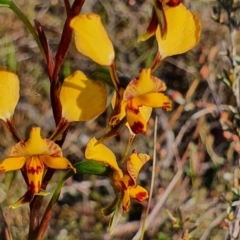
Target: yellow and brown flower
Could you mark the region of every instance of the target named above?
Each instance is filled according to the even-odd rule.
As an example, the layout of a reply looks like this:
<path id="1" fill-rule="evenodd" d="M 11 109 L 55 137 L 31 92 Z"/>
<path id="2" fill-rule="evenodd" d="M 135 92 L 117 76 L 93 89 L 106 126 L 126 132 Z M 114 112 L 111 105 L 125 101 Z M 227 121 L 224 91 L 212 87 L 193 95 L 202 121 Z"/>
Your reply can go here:
<path id="1" fill-rule="evenodd" d="M 111 150 L 102 144 L 96 144 L 97 142 L 96 138 L 92 138 L 89 142 L 85 152 L 86 159 L 98 161 L 106 164 L 111 167 L 114 171 L 113 176 L 112 174 L 112 179 L 118 191 L 122 192 L 117 196 L 121 197 L 121 201 L 122 209 L 125 213 L 129 210 L 130 202 L 130 197 L 131 197 L 141 202 L 142 201 L 148 198 L 148 193 L 146 189 L 138 185 L 137 184 L 137 180 L 138 174 L 143 165 L 151 158 L 146 154 L 139 154 L 135 151 L 132 152 L 127 161 L 126 171 L 122 171 L 118 166 L 115 156 Z"/>
<path id="2" fill-rule="evenodd" d="M 27 175 L 28 181 L 28 185 L 29 189 L 21 199 L 16 203 L 11 206 L 13 207 L 17 207 L 21 205 L 30 201 L 35 194 L 40 195 L 45 195 L 47 194 L 41 187 L 43 176 L 47 167 L 55 169 L 71 169 L 75 172 L 75 168 L 72 165 L 67 159 L 63 157 L 62 152 L 60 147 L 52 141 L 41 137 L 40 131 L 40 127 L 31 127 L 30 134 L 28 139 L 20 142 L 13 146 L 10 155 L 5 159 L 4 159 L 0 165 L 0 172 L 5 172 L 17 170 L 23 168 Z"/>
<path id="3" fill-rule="evenodd" d="M 145 132 L 147 127 L 147 123 L 149 119 L 151 114 L 152 108 L 162 108 L 167 111 L 171 111 L 171 102 L 169 98 L 163 93 L 166 89 L 166 85 L 159 79 L 157 77 L 151 76 L 151 69 L 142 69 L 138 78 L 133 79 L 128 85 L 121 95 L 123 97 L 117 101 L 119 106 L 116 105 L 116 95 L 113 100 L 114 104 L 114 108 L 118 108 L 118 113 L 113 116 L 110 120 L 109 124 L 113 126 L 126 116 L 127 122 L 131 130 L 135 134 L 139 134 Z"/>

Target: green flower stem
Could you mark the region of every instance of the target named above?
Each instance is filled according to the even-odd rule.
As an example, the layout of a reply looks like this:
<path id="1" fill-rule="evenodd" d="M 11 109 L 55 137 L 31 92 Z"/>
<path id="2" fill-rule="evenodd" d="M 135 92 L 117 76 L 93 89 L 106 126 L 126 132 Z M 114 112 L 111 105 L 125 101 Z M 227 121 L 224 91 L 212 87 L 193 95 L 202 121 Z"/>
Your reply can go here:
<path id="1" fill-rule="evenodd" d="M 2 6 L 8 7 L 14 12 L 15 12 L 17 16 L 21 19 L 24 24 L 28 29 L 34 38 L 45 60 L 46 60 L 46 57 L 41 43 L 39 37 L 34 28 L 23 12 L 19 9 L 15 3 L 11 1 L 5 1 L 10 3 Z"/>
<path id="2" fill-rule="evenodd" d="M 0 0 L 0 8 L 1 6 L 4 7 L 9 7 L 12 1 L 10 0 Z"/>

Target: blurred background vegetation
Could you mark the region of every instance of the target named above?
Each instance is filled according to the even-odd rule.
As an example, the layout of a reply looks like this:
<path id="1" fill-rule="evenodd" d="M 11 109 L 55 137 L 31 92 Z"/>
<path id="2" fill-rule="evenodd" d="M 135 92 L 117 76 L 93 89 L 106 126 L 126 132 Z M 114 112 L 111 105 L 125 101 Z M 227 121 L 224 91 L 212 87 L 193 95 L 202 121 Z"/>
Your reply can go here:
<path id="1" fill-rule="evenodd" d="M 166 59 L 154 75 L 162 79 L 168 85 L 168 95 L 173 99 L 173 111 L 169 113 L 157 109 L 150 120 L 146 134 L 138 136 L 132 147 L 141 152 L 147 153 L 153 156 L 153 138 L 155 115 L 158 119 L 157 167 L 153 170 L 151 160 L 142 170 L 139 177 L 140 184 L 150 190 L 150 175 L 155 171 L 154 191 L 149 215 L 146 221 L 146 233 L 144 239 L 164 240 L 173 239 L 239 239 L 239 213 L 238 200 L 240 196 L 239 179 L 239 154 L 240 150 L 239 133 L 240 118 L 239 113 L 239 92 L 235 81 L 238 77 L 239 66 L 238 57 L 238 37 L 240 17 L 239 9 L 239 1 L 223 0 L 184 0 L 184 4 L 197 14 L 203 25 L 201 41 L 196 48 L 186 54 Z M 63 189 L 47 232 L 45 239 L 58 240 L 99 240 L 138 239 L 136 235 L 141 227 L 141 222 L 147 202 L 140 203 L 132 201 L 130 212 L 123 216 L 110 237 L 108 230 L 109 218 L 101 216 L 101 209 L 113 201 L 114 190 L 109 180 L 93 176 L 78 175 L 68 181 Z M 21 81 L 21 98 L 14 116 L 14 124 L 23 140 L 26 136 L 26 129 L 30 124 L 35 123 L 41 126 L 43 136 L 49 137 L 55 128 L 49 97 L 49 80 L 45 71 L 45 65 L 35 41 L 15 14 L 6 8 L 0 8 L 0 65 L 9 67 L 16 71 Z M 150 65 L 158 48 L 154 38 L 142 43 L 137 42 L 138 36 L 144 32 L 151 14 L 151 1 L 137 0 L 88 0 L 84 5 L 83 12 L 95 12 L 100 14 L 116 50 L 118 71 L 131 78 L 138 75 L 140 69 Z M 26 239 L 28 228 L 28 205 L 12 210 L 7 207 L 25 193 L 25 185 L 20 172 L 0 174 L 0 197 L 1 207 L 0 216 L 1 234 L 9 227 L 15 240 Z M 43 27 L 51 48 L 56 51 L 65 19 L 65 10 L 62 0 L 43 1 L 17 0 L 16 3 L 32 22 L 36 18 Z M 98 119 L 89 122 L 73 124 L 63 146 L 64 155 L 74 163 L 83 159 L 85 147 L 89 139 L 93 136 L 99 137 L 105 133 L 106 120 L 111 112 L 110 106 Z M 72 44 L 61 72 L 61 80 L 79 68 L 89 76 L 98 66 L 88 59 L 80 55 Z M 117 137 L 106 142 L 119 158 L 123 155 L 128 137 L 128 129 L 123 129 Z M 5 128 L 1 124 L 0 147 L 0 160 L 7 156 L 14 142 Z M 47 190 L 52 192 L 63 173 L 57 170 Z M 47 204 L 49 196 L 44 198 Z"/>

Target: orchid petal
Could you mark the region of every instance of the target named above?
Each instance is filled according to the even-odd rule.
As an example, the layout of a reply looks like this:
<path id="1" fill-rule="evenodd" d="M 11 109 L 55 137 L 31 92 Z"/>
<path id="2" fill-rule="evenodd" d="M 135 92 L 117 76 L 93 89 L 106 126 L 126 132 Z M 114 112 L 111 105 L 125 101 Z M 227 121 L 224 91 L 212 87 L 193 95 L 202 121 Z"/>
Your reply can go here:
<path id="1" fill-rule="evenodd" d="M 40 159 L 38 155 L 36 156 L 31 156 L 27 159 L 26 164 L 26 168 L 28 179 L 29 186 L 33 194 L 38 193 L 41 187 L 43 175 L 45 168 L 43 163 Z"/>
<path id="2" fill-rule="evenodd" d="M 13 146 L 11 152 L 9 156 L 12 157 L 18 156 L 22 156 L 37 155 L 44 154 L 56 157 L 60 157 L 62 156 L 62 152 L 60 147 L 52 141 L 51 140 L 42 138 L 40 133 L 41 129 L 38 127 L 32 127 L 30 130 L 29 134 L 29 138 L 25 141 L 21 141 Z"/>
<path id="3" fill-rule="evenodd" d="M 133 133 L 138 134 L 145 132 L 146 130 L 147 121 L 141 113 L 139 109 L 139 108 L 141 105 L 139 106 L 138 102 L 133 99 L 129 101 L 128 100 L 128 104 L 125 109 L 126 113 L 126 118 L 129 125 Z"/>
<path id="4" fill-rule="evenodd" d="M 8 69 L 3 67 L 0 67 L 0 104 L 1 102 L 0 111 L 0 119 L 7 121 L 6 120 L 6 119 L 10 119 L 14 112 L 16 106 L 19 99 L 19 79 L 17 75 Z"/>
<path id="5" fill-rule="evenodd" d="M 127 212 L 129 210 L 130 202 L 130 196 L 128 190 L 124 191 L 124 192 L 122 200 L 122 207 L 124 212 Z"/>
<path id="6" fill-rule="evenodd" d="M 32 192 L 30 188 L 29 188 L 23 196 L 15 203 L 11 205 L 10 204 L 10 208 L 13 208 L 14 209 L 19 207 L 25 204 L 30 203 L 33 199 L 35 195 L 39 195 L 44 196 L 48 195 L 49 193 L 42 189 L 40 189 L 40 191 L 38 193 L 34 194 Z"/>
<path id="7" fill-rule="evenodd" d="M 25 157 L 9 157 L 5 159 L 4 159 L 0 165 L 0 172 L 5 172 L 17 170 L 22 168 L 25 162 Z"/>
<path id="8" fill-rule="evenodd" d="M 124 118 L 126 114 L 125 113 L 125 108 L 127 103 L 122 101 L 122 97 L 124 92 L 124 89 L 121 88 L 119 94 L 115 94 L 117 93 L 115 91 L 112 97 L 111 103 L 113 108 L 116 113 L 110 118 L 109 123 L 109 124 L 113 126 L 117 124 L 118 122 Z M 118 99 L 118 105 L 116 105 L 116 99 L 117 95 L 120 96 L 120 99 Z"/>
<path id="9" fill-rule="evenodd" d="M 100 16 L 96 14 L 82 14 L 72 19 L 70 26 L 74 29 L 75 37 L 75 42 L 77 50 L 82 54 L 90 58 L 94 61 L 101 65 L 105 65 L 110 66 L 114 59 L 115 55 L 112 43 L 107 34 L 102 24 Z"/>
<path id="10" fill-rule="evenodd" d="M 119 189 L 124 190 L 124 191 L 128 189 L 129 186 L 134 186 L 134 184 L 133 180 L 129 174 L 125 174 L 121 177 L 117 174 L 115 174 L 113 178 L 115 184 Z"/>
<path id="11" fill-rule="evenodd" d="M 122 177 L 123 175 L 122 171 L 118 166 L 115 155 L 114 154 L 111 150 L 101 143 L 96 145 L 97 141 L 95 137 L 88 142 L 85 153 L 86 159 L 90 159 L 101 162 L 106 164 L 115 170 L 119 177 Z"/>
<path id="12" fill-rule="evenodd" d="M 13 208 L 14 209 L 19 207 L 23 205 L 31 202 L 34 196 L 33 192 L 32 194 L 30 187 L 23 196 L 15 203 L 11 205 L 10 204 L 10 208 Z"/>
<path id="13" fill-rule="evenodd" d="M 157 108 L 161 107 L 167 111 L 170 111 L 172 106 L 172 104 L 170 100 L 165 94 L 161 93 L 146 93 L 148 94 L 141 95 L 135 98 L 137 101 L 141 102 L 142 105 L 153 108 Z"/>
<path id="14" fill-rule="evenodd" d="M 172 55 L 181 54 L 186 52 L 195 47 L 199 41 L 201 32 L 201 24 L 199 20 L 196 15 L 195 15 L 189 10 L 181 3 L 179 5 L 174 7 L 168 6 L 164 8 L 166 19 L 167 19 L 168 31 L 164 39 L 161 38 L 160 30 L 159 26 L 156 32 L 156 36 L 158 45 L 158 49 L 162 58 L 162 59 Z"/>
<path id="15" fill-rule="evenodd" d="M 148 121 L 150 117 L 152 112 L 152 108 L 151 107 L 143 106 L 139 108 L 139 110 L 141 114 L 142 115 L 146 122 L 148 122 Z"/>
<path id="16" fill-rule="evenodd" d="M 146 189 L 138 185 L 137 186 L 130 188 L 129 189 L 129 193 L 131 197 L 141 202 L 146 199 L 148 198 L 148 193 Z"/>
<path id="17" fill-rule="evenodd" d="M 84 73 L 80 71 L 76 71 L 70 76 L 64 80 L 60 94 L 60 99 L 62 106 L 62 114 L 64 118 L 70 122 L 77 121 L 87 121 L 92 119 L 99 115 L 106 109 L 107 93 L 105 86 L 100 82 L 92 81 L 86 77 Z"/>
<path id="18" fill-rule="evenodd" d="M 155 77 L 151 76 L 151 69 L 142 69 L 142 71 L 140 73 L 139 78 L 133 79 L 128 85 L 124 93 L 123 100 L 123 101 L 127 101 L 137 96 L 152 92 L 161 92 L 166 90 L 166 86 L 164 82 L 163 82 L 159 79 Z"/>
<path id="19" fill-rule="evenodd" d="M 40 156 L 39 156 L 41 161 L 47 166 L 54 169 L 72 169 L 76 174 L 76 170 L 68 160 L 67 158 L 61 157 L 54 157 L 47 155 L 42 155 Z"/>
<path id="20" fill-rule="evenodd" d="M 139 172 L 142 167 L 150 158 L 150 156 L 146 154 L 141 154 L 143 153 L 138 154 L 135 152 L 133 152 L 129 157 L 129 159 L 127 161 L 127 170 L 133 181 L 133 185 L 130 186 L 136 186 L 136 182 L 138 175 Z"/>

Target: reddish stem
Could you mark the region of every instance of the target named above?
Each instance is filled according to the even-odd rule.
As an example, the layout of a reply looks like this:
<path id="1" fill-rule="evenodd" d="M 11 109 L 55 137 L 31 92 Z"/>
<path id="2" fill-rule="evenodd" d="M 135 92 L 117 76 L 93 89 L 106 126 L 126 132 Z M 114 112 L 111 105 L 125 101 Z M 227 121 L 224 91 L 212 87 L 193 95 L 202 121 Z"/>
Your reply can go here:
<path id="1" fill-rule="evenodd" d="M 12 135 L 12 136 L 16 143 L 20 141 L 21 140 L 17 133 L 16 133 L 15 129 L 12 124 L 12 120 L 6 119 L 5 123 L 7 127 L 7 128 L 10 132 Z"/>
<path id="2" fill-rule="evenodd" d="M 110 73 L 112 80 L 113 83 L 116 91 L 118 94 L 118 92 L 120 88 L 120 83 L 117 73 L 115 61 L 113 61 L 111 65 L 109 67 Z"/>
<path id="3" fill-rule="evenodd" d="M 58 79 L 58 74 L 67 54 L 72 37 L 73 30 L 69 26 L 71 19 L 79 14 L 83 5 L 86 0 L 75 0 L 71 8 L 71 11 L 69 11 L 69 5 L 66 0 L 65 0 L 65 4 L 67 13 L 67 19 L 66 19 L 62 34 L 57 53 L 56 52 L 54 69 L 52 74 L 50 74 L 51 82 L 50 93 L 53 112 L 54 117 L 56 125 L 57 126 L 61 120 L 62 116 L 61 112 L 62 112 L 61 104 L 59 99 L 60 91 L 60 87 Z M 52 207 L 47 209 L 43 217 L 41 227 L 39 225 L 40 218 L 39 213 L 40 208 L 42 204 L 43 196 L 35 196 L 33 200 L 30 205 L 30 218 L 29 235 L 29 239 L 42 239 L 48 225 L 51 218 L 52 212 Z M 44 177 L 42 184 L 42 189 L 45 189 L 53 175 L 55 170 L 53 169 L 48 169 Z M 57 142 L 60 147 L 63 143 L 68 129 L 66 129 L 62 137 L 61 141 Z"/>
<path id="4" fill-rule="evenodd" d="M 151 73 L 153 73 L 160 65 L 162 61 L 161 62 L 162 59 L 160 54 L 159 51 L 156 55 L 151 67 Z"/>
<path id="5" fill-rule="evenodd" d="M 55 120 L 56 126 L 59 123 L 62 117 L 61 112 L 62 110 L 60 100 L 59 101 L 60 88 L 58 80 L 58 74 L 67 54 L 72 37 L 72 33 L 73 31 L 71 27 L 69 26 L 71 21 L 73 17 L 77 16 L 80 12 L 85 0 L 75 0 L 72 6 L 70 14 L 68 8 L 67 11 L 67 19 L 66 19 L 61 38 L 59 45 L 58 50 L 55 57 L 55 65 L 52 78 L 50 90 L 51 99 L 53 108 L 53 112 Z M 65 6 L 67 5 L 65 2 Z"/>
<path id="6" fill-rule="evenodd" d="M 47 70 L 50 80 L 52 79 L 53 72 L 55 64 L 53 57 L 52 52 L 50 48 L 45 34 L 40 23 L 36 20 L 34 20 L 35 25 L 38 33 L 39 37 L 40 40 L 45 54 L 46 60 Z"/>

